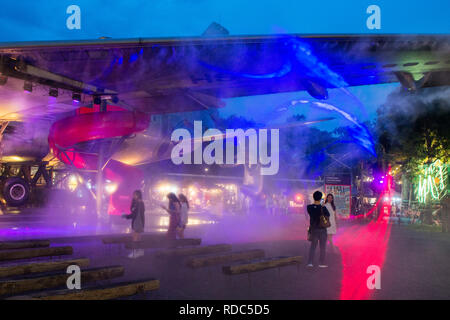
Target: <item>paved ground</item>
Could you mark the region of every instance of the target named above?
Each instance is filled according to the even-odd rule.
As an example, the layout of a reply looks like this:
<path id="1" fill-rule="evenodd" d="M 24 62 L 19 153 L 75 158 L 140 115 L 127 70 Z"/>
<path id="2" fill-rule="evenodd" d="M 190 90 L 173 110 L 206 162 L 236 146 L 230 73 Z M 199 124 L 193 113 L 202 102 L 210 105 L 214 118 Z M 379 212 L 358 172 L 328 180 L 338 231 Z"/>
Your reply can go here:
<path id="1" fill-rule="evenodd" d="M 113 281 L 122 281 L 145 278 L 158 278 L 161 282 L 160 289 L 148 295 L 131 297 L 133 299 L 325 299 L 354 298 L 363 297 L 369 299 L 450 299 L 450 238 L 449 234 L 434 233 L 412 230 L 404 226 L 392 225 L 384 236 L 387 240 L 385 252 L 381 243 L 376 245 L 363 237 L 379 234 L 379 227 L 364 225 L 342 226 L 339 233 L 349 239 L 355 239 L 350 242 L 341 241 L 340 252 L 328 254 L 329 269 L 307 269 L 303 263 L 299 268 L 292 266 L 258 272 L 247 275 L 228 276 L 223 274 L 220 266 L 193 270 L 185 266 L 182 259 L 162 259 L 155 256 L 155 250 L 147 250 L 144 257 L 134 260 L 126 258 L 127 250 L 109 250 L 101 243 L 100 238 L 70 238 L 54 240 L 51 245 L 60 245 L 69 243 L 74 246 L 74 257 L 89 257 L 92 261 L 91 267 L 121 264 L 125 266 L 125 277 Z M 305 239 L 304 217 L 299 216 L 293 217 L 254 217 L 250 218 L 236 217 L 224 219 L 221 223 L 191 227 L 185 236 L 192 237 L 202 237 L 204 244 L 231 243 L 234 250 L 255 249 L 265 249 L 268 256 L 302 255 L 306 258 L 309 244 Z M 365 282 L 369 275 L 364 274 L 364 280 L 359 276 L 352 276 L 351 270 L 360 270 L 362 275 L 374 254 L 383 253 L 384 264 L 381 271 L 381 289 L 372 291 L 367 290 Z M 343 289 L 346 293 L 365 289 L 367 294 L 343 295 Z"/>
<path id="2" fill-rule="evenodd" d="M 444 233 L 417 231 L 412 230 L 405 226 L 393 227 L 390 238 L 385 264 L 382 271 L 382 289 L 374 294 L 374 298 L 379 299 L 450 299 L 450 233 Z"/>
<path id="3" fill-rule="evenodd" d="M 135 260 L 127 259 L 125 250 L 109 256 L 100 245 L 94 247 L 92 243 L 80 244 L 76 245 L 76 251 L 79 256 L 95 256 L 93 266 L 113 264 L 125 265 L 126 275 L 122 280 L 127 280 L 151 277 L 160 279 L 162 288 L 148 297 L 155 299 L 336 299 L 339 295 L 339 288 L 340 270 L 338 254 L 330 257 L 330 264 L 334 269 L 322 270 L 316 269 L 306 270 L 303 264 L 299 268 L 292 266 L 262 271 L 250 274 L 228 276 L 223 274 L 220 266 L 197 269 L 191 269 L 185 266 L 182 259 L 163 259 L 155 257 L 152 251 L 148 251 L 144 257 Z M 265 249 L 267 256 L 305 255 L 305 241 L 294 240 L 290 241 L 260 242 L 233 245 L 233 250 L 257 249 Z M 329 272 L 336 273 L 336 276 L 329 276 Z"/>

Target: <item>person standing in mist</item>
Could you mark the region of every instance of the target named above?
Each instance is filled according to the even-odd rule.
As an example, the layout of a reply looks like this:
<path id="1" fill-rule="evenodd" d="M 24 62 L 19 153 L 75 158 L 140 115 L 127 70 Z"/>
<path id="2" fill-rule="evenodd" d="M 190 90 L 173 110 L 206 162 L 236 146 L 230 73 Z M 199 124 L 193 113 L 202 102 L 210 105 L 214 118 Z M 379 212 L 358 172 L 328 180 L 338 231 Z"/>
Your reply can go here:
<path id="1" fill-rule="evenodd" d="M 179 221 L 177 231 L 179 240 L 184 238 L 184 233 L 186 226 L 188 222 L 188 218 L 189 204 L 188 200 L 184 194 L 179 194 L 178 199 L 179 199 L 181 204 Z"/>
<path id="2" fill-rule="evenodd" d="M 177 197 L 174 193 L 169 193 L 167 196 L 168 200 L 169 198 L 169 203 L 168 207 L 162 206 L 164 205 L 161 206 L 164 210 L 168 212 L 170 216 L 169 225 L 168 229 L 167 236 L 170 239 L 176 239 L 177 225 L 178 227 L 180 217 L 181 203 Z"/>
<path id="3" fill-rule="evenodd" d="M 326 229 L 327 233 L 328 241 L 330 245 L 333 252 L 335 251 L 335 248 L 333 242 L 333 237 L 337 232 L 337 220 L 336 207 L 334 203 L 334 197 L 332 193 L 328 194 L 325 202 L 325 206 L 328 211 L 330 214 L 330 227 Z"/>
<path id="4" fill-rule="evenodd" d="M 324 268 L 328 267 L 325 263 L 326 248 L 327 240 L 327 229 L 320 226 L 320 216 L 323 215 L 329 217 L 330 215 L 326 207 L 321 206 L 322 192 L 316 191 L 313 195 L 314 203 L 307 206 L 307 211 L 310 217 L 311 244 L 309 252 L 308 264 L 306 265 L 309 267 L 313 267 L 313 263 L 314 259 L 315 251 L 318 241 L 320 245 L 320 250 L 319 267 Z"/>
<path id="5" fill-rule="evenodd" d="M 122 215 L 123 218 L 132 220 L 132 239 L 135 243 L 141 240 L 141 235 L 144 231 L 145 223 L 145 206 L 142 197 L 142 192 L 139 190 L 134 190 L 133 197 L 130 210 L 132 214 L 126 215 L 127 214 Z M 144 249 L 133 249 L 128 258 L 137 258 L 144 255 Z"/>

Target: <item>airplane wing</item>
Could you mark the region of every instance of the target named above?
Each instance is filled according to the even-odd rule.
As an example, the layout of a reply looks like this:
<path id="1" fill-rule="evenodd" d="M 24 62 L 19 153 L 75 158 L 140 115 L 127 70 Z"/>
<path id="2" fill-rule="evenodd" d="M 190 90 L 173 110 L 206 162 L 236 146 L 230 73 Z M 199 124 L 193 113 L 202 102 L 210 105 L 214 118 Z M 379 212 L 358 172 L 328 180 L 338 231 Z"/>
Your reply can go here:
<path id="1" fill-rule="evenodd" d="M 230 37 L 111 40 L 9 44 L 0 44 L 0 71 L 3 76 L 28 81 L 42 86 L 58 88 L 63 91 L 83 93 L 87 95 L 117 96 L 122 103 L 134 109 L 152 114 L 183 112 L 221 107 L 225 104 L 221 99 L 226 98 L 306 90 L 315 98 L 327 98 L 327 89 L 331 88 L 399 82 L 410 90 L 424 87 L 450 85 L 450 37 L 437 35 L 411 36 L 386 35 L 366 36 L 353 35 L 341 36 L 325 36 L 276 35 L 264 36 Z M 0 91 L 0 100 L 5 96 Z"/>

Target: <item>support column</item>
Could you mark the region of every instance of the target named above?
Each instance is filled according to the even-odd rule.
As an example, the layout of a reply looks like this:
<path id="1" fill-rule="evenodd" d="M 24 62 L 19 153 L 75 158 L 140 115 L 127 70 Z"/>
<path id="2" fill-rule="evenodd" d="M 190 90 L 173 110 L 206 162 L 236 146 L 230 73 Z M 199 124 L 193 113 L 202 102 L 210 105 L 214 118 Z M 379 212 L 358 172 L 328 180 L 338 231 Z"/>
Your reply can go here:
<path id="1" fill-rule="evenodd" d="M 102 211 L 103 202 L 102 200 L 104 188 L 103 179 L 103 169 L 105 154 L 105 147 L 103 142 L 100 142 L 100 147 L 98 155 L 97 170 L 97 179 L 96 184 L 97 188 L 96 197 L 96 205 L 97 217 L 98 219 L 102 219 L 104 217 L 104 213 Z M 106 112 L 106 101 L 102 100 L 100 107 L 100 112 Z"/>

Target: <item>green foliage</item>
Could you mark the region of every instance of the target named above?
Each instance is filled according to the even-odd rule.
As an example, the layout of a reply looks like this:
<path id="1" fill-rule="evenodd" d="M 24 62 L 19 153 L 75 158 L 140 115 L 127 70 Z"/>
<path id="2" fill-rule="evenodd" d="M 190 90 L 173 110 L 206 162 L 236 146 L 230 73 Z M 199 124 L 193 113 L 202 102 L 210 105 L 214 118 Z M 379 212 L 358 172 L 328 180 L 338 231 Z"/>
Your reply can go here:
<path id="1" fill-rule="evenodd" d="M 386 160 L 392 164 L 403 163 L 403 172 L 410 177 L 416 175 L 420 165 L 430 163 L 438 159 L 445 163 L 449 163 L 450 149 L 450 90 L 446 88 L 431 88 L 422 90 L 412 94 L 399 90 L 391 94 L 387 99 L 387 103 L 379 108 L 376 128 L 378 135 L 378 140 Z"/>

